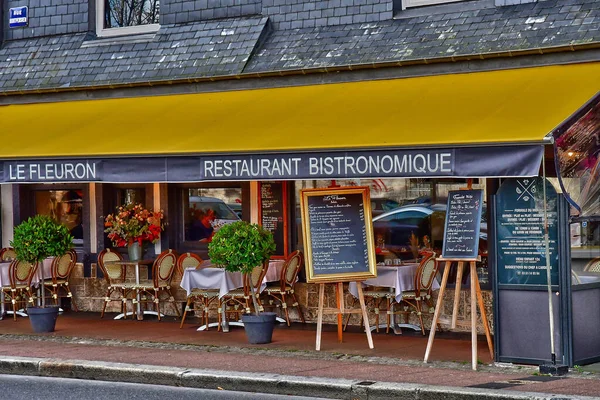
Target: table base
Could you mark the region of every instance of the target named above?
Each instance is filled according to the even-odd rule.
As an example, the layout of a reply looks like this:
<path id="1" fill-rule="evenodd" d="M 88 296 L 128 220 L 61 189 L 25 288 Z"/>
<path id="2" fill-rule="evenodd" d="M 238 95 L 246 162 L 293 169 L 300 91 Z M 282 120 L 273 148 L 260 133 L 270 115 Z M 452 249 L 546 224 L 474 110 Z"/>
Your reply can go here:
<path id="1" fill-rule="evenodd" d="M 158 316 L 158 313 L 155 311 L 146 310 L 142 312 L 144 313 L 138 312 L 137 311 L 138 320 L 142 320 L 143 319 L 142 315 L 153 315 Z M 133 316 L 133 312 L 127 312 L 125 313 L 121 313 L 114 317 L 115 321 L 123 318 L 126 316 Z M 162 312 L 161 314 L 161 318 L 165 316 Z"/>
<path id="2" fill-rule="evenodd" d="M 16 314 L 23 317 L 28 317 L 28 314 L 26 314 L 25 310 L 20 310 L 16 311 L 16 313 L 11 310 L 12 311 L 5 311 L 5 314 L 10 315 Z M 2 319 L 2 315 L 0 313 L 0 319 Z"/>
<path id="3" fill-rule="evenodd" d="M 395 335 L 401 335 L 402 333 L 401 328 L 405 328 L 412 329 L 416 331 L 421 331 L 421 327 L 417 325 L 413 324 L 405 323 L 397 323 L 389 326 L 393 329 Z M 384 328 L 387 328 L 387 324 L 383 323 L 377 326 L 373 326 L 369 329 L 373 332 L 378 328 L 380 329 Z"/>

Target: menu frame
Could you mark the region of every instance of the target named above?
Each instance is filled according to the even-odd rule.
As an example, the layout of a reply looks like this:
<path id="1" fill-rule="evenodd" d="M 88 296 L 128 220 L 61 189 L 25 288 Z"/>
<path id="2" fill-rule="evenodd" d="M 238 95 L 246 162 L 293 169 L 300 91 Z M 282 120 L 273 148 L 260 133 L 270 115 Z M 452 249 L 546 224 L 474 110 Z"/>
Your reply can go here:
<path id="1" fill-rule="evenodd" d="M 301 207 L 305 260 L 306 279 L 308 283 L 332 283 L 361 281 L 377 277 L 374 237 L 371 214 L 370 191 L 369 187 L 363 186 L 354 186 L 350 187 L 325 188 L 307 189 L 301 190 Z M 363 244 L 367 250 L 368 270 L 357 272 L 315 273 L 313 261 L 313 253 L 311 235 L 311 230 L 309 202 L 309 198 L 313 197 L 338 196 L 349 195 L 362 195 L 362 211 L 364 218 L 364 237 Z"/>
<path id="2" fill-rule="evenodd" d="M 275 259 L 287 259 L 290 254 L 290 244 L 289 221 L 289 198 L 288 181 L 260 181 L 258 189 L 259 197 L 258 195 L 259 224 L 263 225 L 263 202 L 262 189 L 264 184 L 276 185 L 280 185 L 282 197 L 280 200 L 282 207 L 283 229 L 282 227 L 283 237 L 283 254 L 275 254 L 270 258 Z"/>
<path id="3" fill-rule="evenodd" d="M 483 189 L 461 189 L 449 191 L 448 196 L 444 228 L 444 237 L 442 249 L 442 258 L 448 260 L 454 259 L 459 260 L 478 260 L 479 252 L 479 240 L 481 225 L 481 219 L 483 203 Z M 471 251 L 469 252 L 458 250 L 453 251 L 448 249 L 448 240 L 451 235 L 448 234 L 449 230 L 449 224 L 455 223 L 451 219 L 456 218 L 456 211 L 460 213 L 460 209 L 457 211 L 453 208 L 453 201 L 459 201 L 459 206 L 466 201 L 460 201 L 464 196 L 471 196 L 475 202 L 475 216 L 474 226 L 471 226 L 463 232 L 469 232 L 472 236 L 469 241 L 463 239 L 462 244 L 466 246 L 471 245 Z M 456 199 L 460 197 L 461 199 Z"/>

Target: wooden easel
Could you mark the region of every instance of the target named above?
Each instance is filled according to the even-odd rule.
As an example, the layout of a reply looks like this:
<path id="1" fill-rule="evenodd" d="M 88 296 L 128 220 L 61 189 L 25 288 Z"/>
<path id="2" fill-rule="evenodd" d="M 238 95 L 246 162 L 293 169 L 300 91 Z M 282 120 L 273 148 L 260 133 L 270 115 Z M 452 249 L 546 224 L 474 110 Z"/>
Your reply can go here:
<path id="1" fill-rule="evenodd" d="M 470 266 L 470 275 L 471 283 L 470 287 L 471 297 L 471 328 L 472 350 L 472 369 L 476 371 L 477 367 L 477 303 L 478 303 L 487 340 L 490 356 L 494 359 L 493 345 L 480 287 L 476 269 L 476 262 L 480 261 L 480 257 L 472 259 L 462 259 L 438 258 L 437 261 L 446 261 L 441 285 L 433 318 L 424 360 L 425 364 L 428 360 L 433 343 L 443 301 L 444 292 L 447 284 L 450 268 L 452 262 L 458 262 L 458 266 L 451 325 L 452 329 L 456 327 L 461 283 L 465 263 L 468 262 Z"/>
<path id="2" fill-rule="evenodd" d="M 334 283 L 336 286 L 336 298 L 337 308 L 324 308 L 324 301 L 325 283 L 319 283 L 319 290 L 318 319 L 317 325 L 316 350 L 320 352 L 323 314 L 337 314 L 338 340 L 341 344 L 343 333 L 343 323 L 342 325 L 343 314 L 362 313 L 368 342 L 370 350 L 374 348 L 365 303 L 361 281 L 356 282 L 360 305 L 360 310 L 356 309 L 345 309 L 343 293 L 343 282 L 338 282 Z"/>

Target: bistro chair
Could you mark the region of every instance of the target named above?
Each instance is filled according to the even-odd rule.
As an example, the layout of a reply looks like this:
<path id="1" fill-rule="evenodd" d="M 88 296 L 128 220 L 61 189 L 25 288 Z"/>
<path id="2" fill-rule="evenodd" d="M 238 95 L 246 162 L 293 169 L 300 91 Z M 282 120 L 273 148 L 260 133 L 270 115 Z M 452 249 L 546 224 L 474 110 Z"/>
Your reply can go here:
<path id="1" fill-rule="evenodd" d="M 262 293 L 265 293 L 268 299 L 268 303 L 267 307 L 281 307 L 285 314 L 285 318 L 288 326 L 290 326 L 290 321 L 289 317 L 287 300 L 291 297 L 293 302 L 291 306 L 297 308 L 299 316 L 302 322 L 305 323 L 304 315 L 294 293 L 294 287 L 297 280 L 297 277 L 303 262 L 302 254 L 299 250 L 295 250 L 287 259 L 281 271 L 281 276 L 279 284 L 275 286 L 267 286 Z"/>
<path id="2" fill-rule="evenodd" d="M 192 310 L 197 316 L 201 311 L 201 319 L 207 330 L 208 330 L 209 320 L 209 307 L 213 300 L 218 299 L 219 293 L 219 289 L 209 289 L 193 288 L 191 293 L 187 297 L 186 304 L 180 326 L 182 329 L 187 313 Z M 193 253 L 183 253 L 178 259 L 178 267 L 183 271 L 188 268 L 198 268 L 201 264 L 203 260 L 197 255 Z"/>
<path id="3" fill-rule="evenodd" d="M 177 267 L 177 255 L 172 249 L 168 249 L 159 254 L 152 266 L 152 281 L 142 282 L 138 284 L 134 284 L 136 292 L 136 298 L 133 300 L 134 304 L 134 310 L 136 305 L 138 297 L 142 303 L 154 303 L 155 310 L 159 321 L 161 320 L 160 305 L 161 302 L 169 301 L 174 303 L 177 316 L 182 317 L 171 290 L 171 282 Z M 168 297 L 161 299 L 161 294 L 167 293 Z"/>
<path id="4" fill-rule="evenodd" d="M 219 330 L 222 322 L 222 312 L 224 307 L 225 314 L 227 319 L 231 315 L 235 316 L 237 321 L 241 318 L 241 314 L 245 313 L 247 314 L 251 313 L 252 306 L 253 302 L 251 296 L 252 296 L 250 286 L 253 285 L 255 291 L 256 297 L 260 312 L 264 311 L 260 298 L 260 289 L 268 268 L 268 263 L 261 265 L 254 268 L 250 274 L 244 274 L 243 281 L 243 288 L 235 289 L 229 292 L 219 300 L 218 314 L 219 316 Z"/>
<path id="5" fill-rule="evenodd" d="M 368 314 L 375 314 L 375 328 L 377 333 L 379 333 L 379 324 L 380 314 L 385 313 L 387 316 L 387 325 L 386 333 L 389 332 L 391 316 L 389 312 L 389 308 L 382 308 L 382 303 L 387 305 L 390 292 L 390 288 L 384 287 L 369 286 L 363 290 L 363 294 L 365 302 L 365 306 L 368 310 Z M 352 315 L 353 314 L 348 314 L 345 321 L 343 329 L 345 331 Z M 357 298 L 354 298 L 351 307 L 352 309 L 358 300 Z M 360 321 L 359 325 L 362 326 L 363 320 L 362 314 L 360 314 Z M 357 282 L 357 285 L 362 283 Z"/>
<path id="6" fill-rule="evenodd" d="M 59 298 L 61 288 L 66 294 L 66 296 L 61 296 L 70 298 L 72 307 L 75 312 L 78 311 L 71 291 L 69 285 L 69 279 L 77 260 L 77 253 L 73 250 L 69 250 L 66 254 L 56 257 L 52 260 L 51 273 L 52 274 L 51 279 L 45 280 L 44 284 L 49 290 L 53 299 L 55 304 L 59 305 L 58 297 Z"/>
<path id="7" fill-rule="evenodd" d="M 107 289 L 101 314 L 101 318 L 103 318 L 107 304 L 112 301 L 117 301 L 121 302 L 121 313 L 125 316 L 122 318 L 126 319 L 127 313 L 127 304 L 128 296 L 136 294 L 134 284 L 125 282 L 126 274 L 126 269 L 119 265 L 106 264 L 107 262 L 114 261 L 122 261 L 123 257 L 118 253 L 109 248 L 101 251 L 98 256 L 98 265 L 102 271 L 107 285 Z M 112 293 L 118 293 L 118 298 L 112 298 Z M 133 313 L 135 313 L 135 307 L 133 307 Z"/>
<path id="8" fill-rule="evenodd" d="M 435 259 L 436 253 L 432 251 L 424 253 L 416 272 L 414 286 L 416 290 L 410 291 L 403 291 L 400 301 L 396 302 L 394 294 L 390 293 L 388 299 L 388 314 L 403 314 L 407 322 L 410 314 L 415 313 L 418 317 L 420 322 L 422 334 L 425 335 L 424 325 L 422 316 L 423 312 L 433 316 L 435 309 L 432 297 L 432 286 L 438 272 L 439 264 Z M 393 305 L 397 305 L 401 310 L 392 312 Z M 422 309 L 425 304 L 426 310 Z"/>
<path id="9" fill-rule="evenodd" d="M 588 262 L 584 268 L 584 271 L 589 272 L 591 272 L 600 273 L 600 257 L 596 257 Z"/>
<path id="10" fill-rule="evenodd" d="M 34 302 L 34 297 L 31 286 L 32 280 L 37 270 L 38 263 L 32 264 L 24 261 L 20 261 L 15 259 L 11 263 L 9 267 L 9 285 L 2 285 L 2 292 L 4 295 L 4 303 L 11 303 L 13 310 L 13 317 L 16 322 L 17 310 L 26 307 L 29 302 L 32 306 Z M 18 302 L 22 304 L 22 307 L 17 307 Z"/>
<path id="11" fill-rule="evenodd" d="M 0 262 L 12 261 L 12 260 L 16 259 L 16 253 L 14 249 L 10 247 L 5 247 L 0 250 Z"/>

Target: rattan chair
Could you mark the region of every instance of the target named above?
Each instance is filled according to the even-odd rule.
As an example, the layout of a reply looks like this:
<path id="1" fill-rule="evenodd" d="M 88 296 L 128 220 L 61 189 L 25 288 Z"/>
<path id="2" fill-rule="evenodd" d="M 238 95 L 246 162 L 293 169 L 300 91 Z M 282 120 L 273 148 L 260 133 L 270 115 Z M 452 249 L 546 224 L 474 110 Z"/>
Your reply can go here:
<path id="1" fill-rule="evenodd" d="M 98 256 L 98 265 L 102 271 L 107 285 L 107 289 L 101 314 L 101 318 L 103 318 L 107 304 L 112 301 L 119 301 L 121 304 L 121 312 L 126 320 L 127 312 L 127 300 L 132 300 L 135 293 L 135 284 L 125 282 L 126 270 L 120 265 L 112 265 L 106 263 L 112 261 L 120 261 L 124 259 L 119 253 L 109 249 L 103 249 Z M 116 298 L 113 298 L 113 293 L 120 295 Z M 133 307 L 133 314 L 135 314 L 135 307 Z"/>
<path id="2" fill-rule="evenodd" d="M 177 265 L 177 255 L 172 249 L 168 249 L 159 254 L 152 266 L 152 281 L 144 282 L 134 285 L 136 292 L 136 298 L 139 298 L 141 303 L 154 303 L 155 310 L 159 321 L 161 320 L 160 303 L 162 302 L 169 301 L 174 303 L 177 316 L 182 317 L 171 290 L 171 284 Z M 167 294 L 168 296 L 161 299 L 161 294 Z M 134 309 L 137 301 L 134 298 Z"/>
<path id="3" fill-rule="evenodd" d="M 254 287 L 257 302 L 261 313 L 264 309 L 260 300 L 260 289 L 268 268 L 268 264 L 254 267 L 252 274 L 245 274 L 243 280 L 243 288 L 235 289 L 229 292 L 219 300 L 218 314 L 219 316 L 219 330 L 222 324 L 222 311 L 224 308 L 226 318 L 230 319 L 232 315 L 238 321 L 243 313 L 251 314 L 253 301 L 252 302 L 250 284 Z"/>
<path id="4" fill-rule="evenodd" d="M 298 250 L 292 253 L 285 262 L 284 267 L 282 268 L 280 280 L 279 284 L 275 286 L 271 286 L 267 285 L 263 292 L 266 296 L 268 300 L 264 307 L 281 307 L 285 314 L 285 318 L 288 326 L 290 326 L 290 321 L 289 317 L 287 300 L 291 297 L 293 302 L 291 306 L 297 308 L 299 316 L 302 322 L 305 323 L 304 315 L 294 293 L 294 287 L 297 280 L 297 277 L 303 262 L 302 253 Z"/>
<path id="5" fill-rule="evenodd" d="M 401 314 L 405 316 L 407 322 L 410 314 L 415 313 L 419 319 L 421 328 L 422 334 L 425 335 L 424 325 L 422 315 L 424 312 L 433 316 L 435 309 L 432 297 L 432 286 L 438 272 L 439 264 L 435 258 L 436 254 L 433 252 L 425 252 L 416 271 L 414 284 L 415 290 L 411 291 L 403 291 L 400 301 L 395 304 L 396 300 L 393 293 L 388 296 L 388 314 Z M 395 305 L 401 309 L 392 313 L 392 305 Z M 423 311 L 423 305 L 427 306 Z"/>
<path id="6" fill-rule="evenodd" d="M 368 311 L 368 314 L 375 314 L 375 326 L 376 332 L 379 332 L 379 325 L 380 315 L 383 314 L 387 315 L 386 333 L 389 332 L 391 317 L 388 308 L 382 308 L 382 303 L 387 306 L 390 293 L 390 288 L 384 287 L 369 286 L 363 290 L 363 294 L 365 302 L 365 307 Z M 353 314 L 348 314 L 345 321 L 343 329 L 345 331 L 352 315 Z M 354 308 L 358 299 L 354 298 L 350 307 Z M 363 318 L 361 313 L 359 325 L 363 326 Z M 357 284 L 361 284 L 359 281 Z"/>
<path id="7" fill-rule="evenodd" d="M 209 289 L 193 288 L 191 292 L 187 297 L 186 305 L 180 325 L 182 329 L 186 316 L 189 311 L 194 311 L 195 315 L 201 314 L 201 319 L 207 330 L 209 325 L 209 308 L 214 299 L 218 299 L 219 293 L 219 289 Z M 183 271 L 188 268 L 198 268 L 202 262 L 202 259 L 194 253 L 183 253 L 178 259 L 178 266 Z"/>
<path id="8" fill-rule="evenodd" d="M 589 272 L 593 272 L 600 273 L 600 257 L 596 257 L 588 262 L 584 268 L 584 271 Z"/>
<path id="9" fill-rule="evenodd" d="M 9 267 L 9 285 L 2 285 L 2 291 L 4 295 L 4 303 L 12 303 L 13 316 L 16 322 L 17 310 L 27 307 L 27 303 L 34 304 L 34 295 L 31 286 L 32 280 L 37 270 L 38 263 L 33 264 L 15 259 L 11 263 Z M 22 306 L 17 307 L 17 304 L 22 304 Z"/>
<path id="10" fill-rule="evenodd" d="M 0 250 L 0 262 L 12 261 L 12 260 L 16 259 L 16 253 L 14 249 L 10 247 L 5 247 Z"/>
<path id="11" fill-rule="evenodd" d="M 55 257 L 52 261 L 51 272 L 52 275 L 50 279 L 44 281 L 44 285 L 49 289 L 52 298 L 55 304 L 59 306 L 59 297 L 63 297 L 67 297 L 71 299 L 71 305 L 74 311 L 78 311 L 71 291 L 69 285 L 69 279 L 77 260 L 77 255 L 74 250 L 70 250 L 65 254 L 59 257 Z M 59 295 L 62 288 L 65 294 L 64 296 Z"/>

